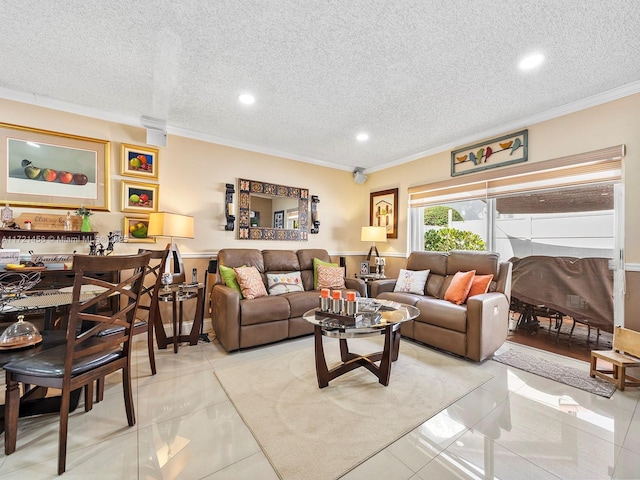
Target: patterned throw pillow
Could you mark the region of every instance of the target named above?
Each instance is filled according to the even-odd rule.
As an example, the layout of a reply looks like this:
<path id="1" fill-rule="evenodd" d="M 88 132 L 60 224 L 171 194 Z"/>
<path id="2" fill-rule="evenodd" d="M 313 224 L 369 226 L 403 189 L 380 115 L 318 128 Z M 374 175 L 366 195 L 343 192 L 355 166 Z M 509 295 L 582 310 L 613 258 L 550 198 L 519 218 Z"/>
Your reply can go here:
<path id="1" fill-rule="evenodd" d="M 267 282 L 269 295 L 278 295 L 287 293 L 304 291 L 300 272 L 296 271 L 293 272 L 273 274 L 267 273 Z"/>
<path id="2" fill-rule="evenodd" d="M 342 289 L 346 288 L 344 278 L 344 267 L 318 265 L 317 269 L 318 273 L 318 289 L 326 288 L 335 289 Z"/>
<path id="3" fill-rule="evenodd" d="M 253 265 L 249 267 L 242 267 L 234 268 L 235 273 L 244 298 L 248 299 L 252 299 L 268 295 L 259 272 Z"/>
<path id="4" fill-rule="evenodd" d="M 317 258 L 313 258 L 314 280 L 314 288 L 316 291 L 319 287 L 318 286 L 318 273 L 317 269 L 319 265 L 328 266 L 338 267 L 338 264 L 323 261 Z"/>
<path id="5" fill-rule="evenodd" d="M 473 279 L 471 287 L 467 298 L 471 297 L 475 295 L 487 293 L 489 289 L 490 284 L 493 278 L 493 274 L 486 275 L 475 275 Z"/>
<path id="6" fill-rule="evenodd" d="M 465 302 L 469 293 L 475 274 L 475 270 L 465 272 L 457 272 L 454 276 L 444 296 L 444 299 L 451 302 L 459 305 Z"/>
<path id="7" fill-rule="evenodd" d="M 430 270 L 416 271 L 401 269 L 393 292 L 405 292 L 419 294 L 424 294 L 424 289 Z"/>

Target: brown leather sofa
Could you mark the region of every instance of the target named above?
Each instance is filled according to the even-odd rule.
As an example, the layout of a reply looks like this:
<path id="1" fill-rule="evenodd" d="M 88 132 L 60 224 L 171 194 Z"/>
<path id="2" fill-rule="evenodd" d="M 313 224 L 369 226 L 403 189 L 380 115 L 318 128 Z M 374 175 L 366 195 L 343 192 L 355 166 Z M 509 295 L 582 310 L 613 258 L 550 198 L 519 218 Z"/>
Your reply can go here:
<path id="1" fill-rule="evenodd" d="M 325 262 L 331 262 L 331 258 L 325 249 L 302 249 L 297 251 L 281 250 L 235 249 L 221 249 L 218 254 L 218 264 L 227 267 L 254 266 L 260 272 L 266 289 L 267 285 L 266 274 L 300 271 L 303 285 L 305 291 L 248 299 L 242 298 L 238 292 L 225 285 L 219 275 L 211 291 L 212 309 L 212 325 L 218 339 L 226 351 L 231 351 L 266 344 L 313 333 L 313 325 L 301 318 L 305 312 L 318 306 L 319 291 L 314 290 L 313 259 L 317 258 Z M 356 291 L 358 295 L 366 296 L 366 285 L 362 279 L 345 278 L 346 290 Z"/>
<path id="2" fill-rule="evenodd" d="M 430 270 L 423 294 L 393 292 L 397 280 L 387 279 L 374 281 L 371 286 L 372 297 L 395 301 L 415 306 L 420 310 L 420 314 L 415 320 L 404 323 L 401 328 L 402 335 L 434 347 L 477 361 L 481 361 L 491 356 L 506 340 L 508 331 L 508 320 L 511 290 L 512 263 L 508 262 L 499 262 L 499 253 L 491 252 L 459 251 L 443 252 L 416 252 L 410 253 L 405 270 Z M 488 293 L 469 297 L 464 304 L 458 305 L 443 299 L 455 273 L 459 271 L 476 270 L 477 275 L 494 274 Z"/>

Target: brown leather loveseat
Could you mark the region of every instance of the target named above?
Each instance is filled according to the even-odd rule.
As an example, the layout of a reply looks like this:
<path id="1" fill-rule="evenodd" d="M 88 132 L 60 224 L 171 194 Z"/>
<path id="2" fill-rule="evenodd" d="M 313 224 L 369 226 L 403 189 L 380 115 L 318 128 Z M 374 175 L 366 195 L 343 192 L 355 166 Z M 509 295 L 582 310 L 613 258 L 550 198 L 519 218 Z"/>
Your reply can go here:
<path id="1" fill-rule="evenodd" d="M 264 296 L 252 299 L 242 298 L 240 293 L 226 285 L 218 274 L 218 279 L 211 292 L 213 328 L 221 344 L 227 351 L 231 351 L 266 344 L 313 333 L 313 325 L 305 321 L 302 317 L 305 312 L 318 306 L 319 291 L 314 289 L 314 257 L 325 262 L 332 262 L 328 252 L 322 249 L 302 249 L 297 251 L 281 250 L 234 249 L 221 249 L 218 254 L 218 266 L 229 267 L 254 266 L 260 272 L 263 282 L 267 287 L 267 274 L 272 273 L 300 272 L 304 291 Z M 346 289 L 355 291 L 362 296 L 366 296 L 366 285 L 362 279 L 345 278 Z"/>
<path id="2" fill-rule="evenodd" d="M 401 334 L 425 344 L 477 361 L 481 361 L 489 357 L 503 344 L 507 337 L 510 299 L 512 263 L 508 262 L 499 262 L 499 253 L 491 252 L 461 251 L 441 252 L 416 252 L 411 253 L 407 261 L 406 270 L 420 271 L 430 270 L 424 290 L 421 294 L 398 292 L 393 292 L 397 280 L 393 279 L 376 280 L 371 286 L 372 297 L 400 302 L 415 306 L 420 310 L 420 314 L 415 320 L 404 323 L 401 328 Z M 459 305 L 444 299 L 445 294 L 456 272 L 467 272 L 475 269 L 477 275 L 493 275 L 488 292 L 469 297 L 465 303 Z"/>

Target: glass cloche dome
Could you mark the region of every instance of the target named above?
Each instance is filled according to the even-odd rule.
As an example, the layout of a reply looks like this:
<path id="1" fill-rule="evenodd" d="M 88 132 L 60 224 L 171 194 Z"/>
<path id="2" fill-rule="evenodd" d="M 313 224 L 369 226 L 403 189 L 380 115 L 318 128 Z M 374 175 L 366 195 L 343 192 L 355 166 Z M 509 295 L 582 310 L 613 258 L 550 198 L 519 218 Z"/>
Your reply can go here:
<path id="1" fill-rule="evenodd" d="M 34 325 L 30 322 L 24 320 L 24 315 L 18 315 L 18 321 L 7 327 L 0 337 L 0 349 L 16 349 L 36 345 L 42 341 L 42 336 Z"/>

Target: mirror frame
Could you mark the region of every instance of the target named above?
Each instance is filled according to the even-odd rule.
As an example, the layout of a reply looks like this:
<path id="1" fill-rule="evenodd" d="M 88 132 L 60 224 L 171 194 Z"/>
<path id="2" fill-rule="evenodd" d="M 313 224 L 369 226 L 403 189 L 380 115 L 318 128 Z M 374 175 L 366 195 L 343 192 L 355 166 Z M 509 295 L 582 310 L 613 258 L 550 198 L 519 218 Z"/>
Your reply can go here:
<path id="1" fill-rule="evenodd" d="M 238 238 L 246 240 L 304 241 L 308 241 L 308 207 L 309 199 L 308 189 L 280 185 L 245 179 L 238 179 L 239 203 Z M 250 197 L 251 193 L 275 197 L 284 197 L 298 199 L 298 229 L 283 229 L 254 227 L 250 227 Z"/>

